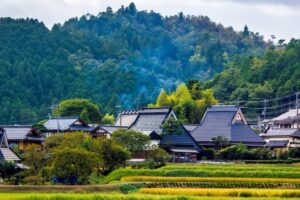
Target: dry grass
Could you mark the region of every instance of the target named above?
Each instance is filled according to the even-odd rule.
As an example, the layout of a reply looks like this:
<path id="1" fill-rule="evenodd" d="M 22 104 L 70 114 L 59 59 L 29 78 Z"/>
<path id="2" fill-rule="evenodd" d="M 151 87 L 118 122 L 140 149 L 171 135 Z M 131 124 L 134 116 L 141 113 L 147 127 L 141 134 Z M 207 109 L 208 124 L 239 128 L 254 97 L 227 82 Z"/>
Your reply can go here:
<path id="1" fill-rule="evenodd" d="M 300 190 L 290 189 L 224 189 L 218 188 L 220 189 L 204 188 L 185 188 L 187 189 L 181 188 L 144 188 L 140 189 L 139 193 L 145 194 L 168 195 L 180 195 L 199 196 L 216 197 L 220 196 L 227 197 L 272 197 L 289 198 L 294 197 L 292 198 L 300 197 Z"/>

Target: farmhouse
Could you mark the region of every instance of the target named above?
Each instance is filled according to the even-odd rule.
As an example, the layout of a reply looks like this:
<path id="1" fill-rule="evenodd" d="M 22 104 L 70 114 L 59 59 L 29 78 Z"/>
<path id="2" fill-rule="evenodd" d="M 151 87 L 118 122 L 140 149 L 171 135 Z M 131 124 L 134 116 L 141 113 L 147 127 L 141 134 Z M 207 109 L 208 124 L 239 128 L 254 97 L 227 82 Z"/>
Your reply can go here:
<path id="1" fill-rule="evenodd" d="M 81 131 L 90 132 L 94 130 L 95 128 L 89 126 L 86 122 L 79 118 L 69 117 L 63 117 L 65 118 L 51 119 L 50 119 L 43 124 L 43 125 L 45 129 L 43 130 L 42 131 L 46 137 L 49 137 L 53 135 L 53 134 L 60 133 L 76 131 Z"/>
<path id="2" fill-rule="evenodd" d="M 267 146 L 268 146 L 273 149 L 276 148 L 280 148 L 287 149 L 291 147 L 300 147 L 300 132 L 298 127 L 300 127 L 299 124 L 299 116 L 300 110 L 299 108 L 297 113 L 297 109 L 292 109 L 284 113 L 279 116 L 272 119 L 268 120 L 268 127 L 266 133 L 261 134 L 261 135 L 267 142 Z"/>
<path id="3" fill-rule="evenodd" d="M 1 127 L 5 130 L 3 131 L 5 131 L 9 146 L 11 147 L 13 146 L 17 146 L 19 150 L 24 151 L 28 145 L 33 144 L 35 144 L 41 146 L 45 139 L 46 138 L 42 137 L 38 129 L 31 127 L 33 126 L 27 125 L 5 125 Z"/>
<path id="4" fill-rule="evenodd" d="M 248 126 L 246 121 L 240 108 L 236 106 L 230 105 L 216 105 L 208 108 L 201 121 L 194 130 L 192 130 L 191 134 L 200 145 L 206 147 L 213 147 L 214 144 L 212 139 L 221 136 L 225 137 L 229 142 L 231 144 L 243 143 L 249 147 L 260 147 L 265 145 L 265 141 L 255 132 Z"/>
<path id="5" fill-rule="evenodd" d="M 201 152 L 201 148 L 187 130 L 181 125 L 177 128 L 179 129 L 175 132 L 164 134 L 162 126 L 166 121 L 167 119 L 172 118 L 177 121 L 176 115 L 170 107 L 159 107 L 155 108 L 142 108 L 141 110 L 132 112 L 128 111 L 122 113 L 117 119 L 116 124 L 120 124 L 130 126 L 127 128 L 137 131 L 141 132 L 150 136 L 152 145 L 157 145 L 163 148 L 170 153 L 173 157 L 174 161 L 180 162 L 183 161 L 194 161 L 197 159 L 197 155 Z"/>

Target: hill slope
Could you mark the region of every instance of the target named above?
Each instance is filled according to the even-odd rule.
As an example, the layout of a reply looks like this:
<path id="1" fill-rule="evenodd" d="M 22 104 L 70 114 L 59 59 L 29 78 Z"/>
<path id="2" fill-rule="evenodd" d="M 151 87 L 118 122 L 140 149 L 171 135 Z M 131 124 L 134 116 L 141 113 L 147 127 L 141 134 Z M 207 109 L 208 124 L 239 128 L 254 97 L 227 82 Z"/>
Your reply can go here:
<path id="1" fill-rule="evenodd" d="M 75 97 L 87 97 L 100 104 L 105 111 L 113 112 L 115 105 L 120 104 L 124 107 L 135 107 L 143 105 L 154 99 L 161 88 L 171 89 L 181 82 L 193 78 L 205 80 L 222 71 L 224 66 L 236 55 L 261 55 L 267 45 L 259 34 L 250 32 L 247 28 L 242 32 L 236 32 L 231 28 L 226 28 L 221 25 L 211 22 L 208 17 L 185 16 L 181 13 L 175 16 L 163 17 L 156 12 L 137 11 L 133 3 L 127 7 L 122 7 L 115 13 L 109 8 L 95 16 L 88 15 L 68 20 L 63 25 L 57 24 L 50 31 L 42 23 L 32 19 L 22 19 L 0 18 L 0 123 L 26 123 L 38 118 L 46 116 L 52 103 L 64 99 Z"/>

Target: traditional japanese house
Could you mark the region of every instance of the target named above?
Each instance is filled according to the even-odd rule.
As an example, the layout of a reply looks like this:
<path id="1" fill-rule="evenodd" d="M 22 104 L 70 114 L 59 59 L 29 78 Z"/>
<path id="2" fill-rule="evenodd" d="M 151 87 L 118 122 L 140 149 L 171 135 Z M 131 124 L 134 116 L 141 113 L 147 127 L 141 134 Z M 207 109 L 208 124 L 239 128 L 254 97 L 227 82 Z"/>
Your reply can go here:
<path id="1" fill-rule="evenodd" d="M 7 137 L 8 143 L 10 147 L 17 146 L 20 151 L 24 151 L 28 145 L 33 144 L 39 145 L 41 148 L 43 143 L 45 139 L 40 133 L 39 130 L 35 128 L 30 125 L 5 125 L 1 127 L 5 130 L 5 132 Z"/>
<path id="2" fill-rule="evenodd" d="M 197 156 L 202 150 L 198 143 L 194 139 L 186 129 L 181 125 L 178 128 L 177 132 L 167 133 L 165 135 L 162 126 L 166 121 L 167 119 L 172 118 L 177 121 L 176 115 L 170 107 L 160 107 L 156 108 L 144 108 L 131 114 L 130 120 L 125 120 L 130 122 L 129 129 L 135 130 L 143 133 L 150 136 L 151 140 L 151 145 L 155 145 L 159 146 L 163 148 L 170 153 L 173 157 L 173 161 L 180 162 L 188 162 L 197 160 Z M 140 154 L 136 154 L 135 157 L 143 158 L 146 155 L 140 152 Z M 123 119 L 127 117 L 129 112 L 125 112 L 124 116 L 117 117 Z"/>
<path id="3" fill-rule="evenodd" d="M 20 159 L 9 147 L 6 133 L 4 129 L 2 128 L 0 128 L 0 160 L 2 160 L 14 162 L 19 162 L 20 160 Z"/>
<path id="4" fill-rule="evenodd" d="M 72 132 L 77 131 L 90 132 L 94 130 L 95 129 L 94 127 L 90 127 L 86 122 L 79 118 L 65 117 L 64 118 L 54 119 L 50 119 L 43 124 L 43 125 L 45 128 L 46 129 L 42 130 L 43 134 L 47 137 L 49 137 L 57 133 Z"/>
<path id="5" fill-rule="evenodd" d="M 292 109 L 280 115 L 279 116 L 268 120 L 268 127 L 265 133 L 262 133 L 261 136 L 262 137 L 267 141 L 267 146 L 273 149 L 286 149 L 296 147 L 300 147 L 300 129 L 299 131 L 300 125 L 300 110 L 299 108 L 297 113 L 297 109 Z"/>
<path id="6" fill-rule="evenodd" d="M 228 105 L 216 105 L 208 108 L 201 121 L 198 125 L 191 133 L 192 135 L 199 144 L 204 147 L 214 147 L 213 138 L 220 136 L 227 139 L 230 145 L 241 143 L 245 144 L 249 147 L 259 147 L 264 146 L 266 142 L 254 131 L 248 126 L 246 121 L 240 108 L 236 106 Z"/>

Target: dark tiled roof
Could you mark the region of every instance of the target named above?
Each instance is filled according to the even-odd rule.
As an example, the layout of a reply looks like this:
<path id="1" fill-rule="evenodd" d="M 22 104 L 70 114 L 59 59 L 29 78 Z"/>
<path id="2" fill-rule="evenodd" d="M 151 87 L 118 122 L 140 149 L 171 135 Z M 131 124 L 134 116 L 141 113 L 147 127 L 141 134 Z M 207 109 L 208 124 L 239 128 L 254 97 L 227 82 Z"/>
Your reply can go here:
<path id="1" fill-rule="evenodd" d="M 197 140 L 195 141 L 210 141 L 214 137 L 220 136 L 224 136 L 229 140 L 231 140 L 231 124 L 232 120 L 236 113 L 236 111 L 220 112 L 215 112 L 211 110 L 207 110 L 207 111 L 200 125 L 195 128 L 192 132 L 192 136 Z"/>
<path id="2" fill-rule="evenodd" d="M 257 142 L 261 143 L 265 143 L 265 141 L 254 131 L 251 128 L 244 124 L 240 123 L 236 123 L 231 126 L 231 141 L 236 142 L 241 142 L 239 141 L 246 142 L 253 142 L 253 143 Z"/>
<path id="3" fill-rule="evenodd" d="M 233 125 L 233 120 L 237 113 L 239 109 L 237 106 L 214 106 L 207 109 L 206 113 L 203 118 L 201 123 L 191 133 L 195 140 L 201 143 L 206 142 L 210 142 L 213 137 L 222 136 L 226 137 L 230 142 L 256 143 L 266 143 L 263 139 L 250 128 L 245 124 L 237 120 Z"/>
<path id="4" fill-rule="evenodd" d="M 77 131 L 92 132 L 95 128 L 96 127 L 91 127 L 82 125 L 71 125 L 69 128 L 70 131 Z"/>
<path id="5" fill-rule="evenodd" d="M 266 146 L 273 147 L 286 147 L 288 143 L 288 140 L 270 140 L 266 145 Z"/>
<path id="6" fill-rule="evenodd" d="M 163 146 L 182 147 L 191 147 L 196 150 L 200 152 L 201 151 L 201 147 L 199 145 L 194 139 L 182 125 L 179 133 L 175 133 L 163 135 L 160 144 Z"/>
<path id="7" fill-rule="evenodd" d="M 273 136 L 287 136 L 300 137 L 300 131 L 296 128 L 271 128 L 264 136 L 264 137 Z"/>
<path id="8" fill-rule="evenodd" d="M 221 112 L 237 112 L 239 108 L 239 107 L 232 105 L 217 105 L 213 106 L 209 108 L 208 107 L 208 111 Z"/>

